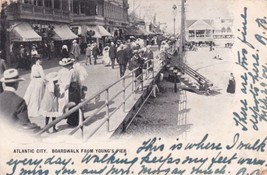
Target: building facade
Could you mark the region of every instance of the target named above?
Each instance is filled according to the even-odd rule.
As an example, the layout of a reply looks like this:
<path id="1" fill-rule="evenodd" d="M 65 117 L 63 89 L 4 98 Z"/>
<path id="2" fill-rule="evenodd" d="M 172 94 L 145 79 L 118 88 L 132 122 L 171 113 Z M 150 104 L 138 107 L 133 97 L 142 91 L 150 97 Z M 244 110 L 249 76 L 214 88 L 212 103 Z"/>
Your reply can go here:
<path id="1" fill-rule="evenodd" d="M 218 19 L 206 20 L 187 20 L 186 23 L 186 38 L 188 42 L 193 41 L 197 42 L 202 41 L 213 41 L 218 43 L 222 43 L 233 42 L 234 38 L 233 31 L 233 20 L 231 19 L 224 19 L 216 18 Z"/>
<path id="2" fill-rule="evenodd" d="M 71 8 L 72 0 L 19 0 L 16 2 L 14 2 L 8 5 L 6 9 L 5 27 L 7 35 L 6 40 L 5 48 L 6 54 L 6 58 L 9 63 L 16 62 L 16 56 L 20 46 L 22 46 L 30 50 L 33 44 L 39 48 L 39 53 L 46 57 L 46 53 L 50 53 L 50 49 L 52 49 L 53 44 L 53 50 L 59 50 L 63 42 L 72 40 L 78 37 L 70 30 L 69 26 L 73 21 L 72 17 Z"/>
<path id="3" fill-rule="evenodd" d="M 128 25 L 128 9 L 129 7 L 128 0 L 73 0 L 72 9 L 73 16 L 72 29 L 76 34 L 80 36 L 83 43 L 93 42 L 91 40 L 95 41 L 99 44 L 100 43 L 103 45 L 108 37 L 113 37 L 116 39 L 122 38 L 125 29 Z"/>
<path id="4" fill-rule="evenodd" d="M 126 29 L 129 25 L 128 20 L 128 11 L 129 7 L 128 0 L 19 0 L 8 5 L 6 9 L 5 28 L 8 35 L 5 39 L 6 40 L 5 49 L 7 51 L 6 58 L 9 63 L 16 61 L 12 54 L 13 50 L 22 44 L 26 45 L 33 44 L 37 44 L 43 47 L 47 47 L 50 42 L 55 42 L 58 47 L 56 50 L 60 50 L 60 45 L 65 44 L 70 45 L 71 40 L 77 38 L 80 44 L 95 41 L 103 46 L 107 38 L 112 37 L 117 39 L 122 38 Z"/>

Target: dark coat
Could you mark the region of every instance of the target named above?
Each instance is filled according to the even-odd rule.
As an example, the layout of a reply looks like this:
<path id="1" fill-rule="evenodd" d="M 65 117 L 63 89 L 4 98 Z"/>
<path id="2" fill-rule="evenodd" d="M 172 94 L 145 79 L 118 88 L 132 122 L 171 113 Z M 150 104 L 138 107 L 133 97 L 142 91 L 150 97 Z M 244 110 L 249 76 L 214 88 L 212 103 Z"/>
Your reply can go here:
<path id="1" fill-rule="evenodd" d="M 95 56 L 97 56 L 99 52 L 97 47 L 95 47 L 97 46 L 93 47 L 92 51 L 92 55 Z"/>
<path id="2" fill-rule="evenodd" d="M 152 60 L 153 60 L 153 51 L 150 50 L 147 54 L 147 59 Z"/>
<path id="3" fill-rule="evenodd" d="M 140 68 L 136 70 L 135 75 L 136 77 L 142 73 L 142 69 L 144 62 L 144 60 L 138 56 L 133 56 L 129 62 L 129 67 L 128 67 L 130 71 L 134 70 L 134 69 L 139 67 Z"/>
<path id="4" fill-rule="evenodd" d="M 122 50 L 117 51 L 118 62 L 119 64 L 123 64 L 126 65 L 128 61 L 128 59 L 126 55 L 126 51 L 122 49 Z"/>
<path id="5" fill-rule="evenodd" d="M 4 91 L 4 92 L 0 94 L 0 113 L 1 113 L 0 117 L 4 119 L 5 121 L 10 122 L 16 124 L 26 125 L 30 123 L 28 116 L 27 112 L 28 114 L 27 106 L 24 99 L 20 97 L 13 92 L 8 91 Z"/>
<path id="6" fill-rule="evenodd" d="M 227 91 L 229 93 L 234 94 L 235 92 L 236 84 L 235 79 L 230 79 L 228 84 Z"/>
<path id="7" fill-rule="evenodd" d="M 128 45 L 128 47 L 123 50 L 125 50 L 127 59 L 130 60 L 132 57 L 132 50 Z"/>
<path id="8" fill-rule="evenodd" d="M 111 59 L 115 59 L 117 56 L 117 48 L 115 46 L 111 46 L 109 50 L 109 56 Z"/>

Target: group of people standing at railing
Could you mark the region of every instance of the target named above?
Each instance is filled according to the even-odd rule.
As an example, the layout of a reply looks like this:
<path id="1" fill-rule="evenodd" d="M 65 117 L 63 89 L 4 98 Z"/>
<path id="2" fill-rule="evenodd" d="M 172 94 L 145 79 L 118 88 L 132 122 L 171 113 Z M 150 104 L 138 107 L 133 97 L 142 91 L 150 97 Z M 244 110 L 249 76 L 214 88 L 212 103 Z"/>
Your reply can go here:
<path id="1" fill-rule="evenodd" d="M 34 125 L 30 122 L 29 117 L 37 117 L 41 116 L 45 117 L 45 124 L 47 125 L 51 117 L 53 121 L 72 107 L 73 107 L 82 101 L 88 88 L 82 85 L 87 76 L 87 73 L 84 67 L 80 65 L 76 59 L 72 58 L 63 58 L 58 64 L 63 67 L 58 72 L 51 72 L 45 75 L 42 65 L 42 60 L 40 57 L 36 57 L 33 65 L 31 69 L 31 79 L 23 99 L 14 93 L 18 88 L 19 81 L 24 81 L 20 77 L 16 69 L 8 69 L 3 72 L 3 77 L 1 81 L 4 85 L 4 90 L 0 95 L 0 115 L 5 121 L 24 126 L 32 128 Z M 74 127 L 79 124 L 79 116 L 78 111 L 71 114 L 67 119 L 68 126 Z M 53 132 L 57 132 L 56 126 L 53 126 Z"/>
<path id="2" fill-rule="evenodd" d="M 83 82 L 88 75 L 84 67 L 80 65 L 77 59 L 73 58 L 63 58 L 58 64 L 63 67 L 57 72 L 50 73 L 45 76 L 41 65 L 42 61 L 40 59 L 36 59 L 36 63 L 32 66 L 31 77 L 31 81 L 28 87 L 24 96 L 25 101 L 28 107 L 28 115 L 32 117 L 36 117 L 41 115 L 46 117 L 45 122 L 46 126 L 49 122 L 49 119 L 55 120 L 55 118 L 61 116 L 68 108 L 69 102 L 73 102 L 77 105 L 84 97 L 84 90 Z M 68 117 L 67 122 L 71 127 L 77 126 L 79 122 L 78 113 L 74 112 Z M 55 126 L 54 125 L 53 130 L 55 133 L 57 130 Z"/>
<path id="3" fill-rule="evenodd" d="M 27 88 L 23 98 L 20 97 L 14 92 L 18 90 L 19 82 L 25 80 L 20 77 L 17 69 L 8 69 L 3 72 L 1 81 L 4 88 L 2 93 L 0 93 L 0 117 L 6 121 L 16 125 L 22 126 L 31 129 L 41 128 L 35 124 L 31 123 L 30 118 L 43 116 L 45 121 L 45 125 L 49 124 L 50 119 L 54 120 L 58 117 L 78 104 L 83 100 L 84 100 L 87 88 L 84 84 L 84 81 L 88 75 L 85 67 L 82 66 L 79 62 L 79 55 L 75 56 L 74 49 L 71 54 L 72 58 L 68 57 L 63 58 L 59 61 L 59 65 L 63 68 L 56 72 L 51 72 L 45 75 L 42 65 L 42 58 L 35 53 L 36 56 L 32 58 L 33 63 L 30 76 L 31 80 Z M 113 69 L 116 60 L 120 67 L 120 77 L 124 76 L 126 69 L 132 70 L 139 67 L 140 68 L 136 72 L 136 77 L 141 74 L 144 67 L 145 60 L 153 60 L 153 53 L 150 46 L 142 47 L 138 44 L 129 43 L 125 42 L 115 44 L 112 42 L 108 50 L 109 54 L 110 63 Z M 79 123 L 79 112 L 77 111 L 67 117 L 67 122 L 70 127 L 76 127 Z M 56 126 L 53 126 L 53 132 L 57 132 Z M 75 45 L 75 40 L 72 45 Z"/>

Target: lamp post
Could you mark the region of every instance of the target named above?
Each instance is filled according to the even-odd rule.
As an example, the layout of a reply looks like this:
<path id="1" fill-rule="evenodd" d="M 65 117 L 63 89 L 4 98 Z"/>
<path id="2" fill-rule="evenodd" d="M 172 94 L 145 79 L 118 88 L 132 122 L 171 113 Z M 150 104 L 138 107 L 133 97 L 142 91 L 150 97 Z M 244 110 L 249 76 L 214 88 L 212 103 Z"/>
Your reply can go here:
<path id="1" fill-rule="evenodd" d="M 177 12 L 177 6 L 174 4 L 172 8 L 173 8 L 174 22 L 174 37 L 176 33 L 175 28 L 175 24 Z"/>

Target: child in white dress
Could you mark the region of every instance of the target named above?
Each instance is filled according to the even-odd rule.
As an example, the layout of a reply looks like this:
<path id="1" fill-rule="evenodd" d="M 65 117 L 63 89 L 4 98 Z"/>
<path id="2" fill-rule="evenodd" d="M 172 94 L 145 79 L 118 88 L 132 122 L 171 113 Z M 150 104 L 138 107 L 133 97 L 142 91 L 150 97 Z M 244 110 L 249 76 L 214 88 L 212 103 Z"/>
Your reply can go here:
<path id="1" fill-rule="evenodd" d="M 46 84 L 45 92 L 43 97 L 41 105 L 40 113 L 41 115 L 46 117 L 45 121 L 45 125 L 49 124 L 49 120 L 52 116 L 52 121 L 53 121 L 57 118 L 55 117 L 59 117 L 61 113 L 58 110 L 58 98 L 60 95 L 58 81 L 59 77 L 57 72 L 53 72 L 46 75 L 48 76 L 45 77 L 47 81 Z M 56 126 L 54 124 L 53 128 L 53 132 L 57 132 Z"/>

